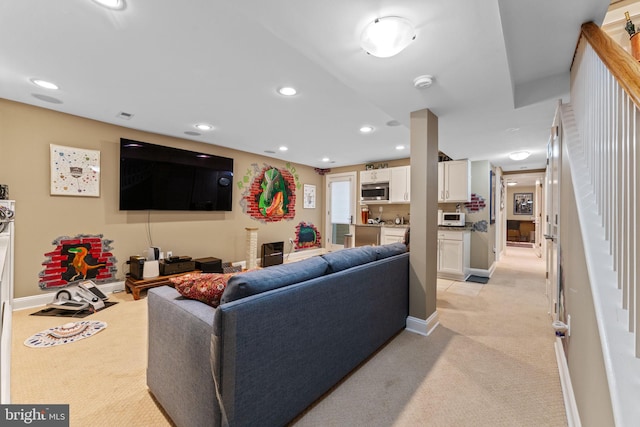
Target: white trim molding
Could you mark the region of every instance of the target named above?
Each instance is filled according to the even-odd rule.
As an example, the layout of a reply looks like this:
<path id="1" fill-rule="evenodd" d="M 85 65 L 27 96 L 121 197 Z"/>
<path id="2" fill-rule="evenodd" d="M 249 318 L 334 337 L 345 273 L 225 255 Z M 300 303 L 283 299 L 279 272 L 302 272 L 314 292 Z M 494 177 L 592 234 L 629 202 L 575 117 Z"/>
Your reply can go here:
<path id="1" fill-rule="evenodd" d="M 493 274 L 495 270 L 496 266 L 496 263 L 494 262 L 489 269 L 484 269 L 470 268 L 469 271 L 470 275 L 473 275 L 483 277 L 488 277 L 490 278 Z"/>
<path id="2" fill-rule="evenodd" d="M 561 338 L 557 337 L 554 345 L 561 384 L 568 425 L 568 427 L 581 427 L 581 423 L 573 389 L 567 362 L 562 343 Z"/>
<path id="3" fill-rule="evenodd" d="M 415 333 L 426 336 L 430 335 L 435 329 L 439 325 L 438 314 L 436 310 L 429 318 L 425 320 L 417 318 L 410 316 L 407 317 L 406 324 L 406 330 Z"/>

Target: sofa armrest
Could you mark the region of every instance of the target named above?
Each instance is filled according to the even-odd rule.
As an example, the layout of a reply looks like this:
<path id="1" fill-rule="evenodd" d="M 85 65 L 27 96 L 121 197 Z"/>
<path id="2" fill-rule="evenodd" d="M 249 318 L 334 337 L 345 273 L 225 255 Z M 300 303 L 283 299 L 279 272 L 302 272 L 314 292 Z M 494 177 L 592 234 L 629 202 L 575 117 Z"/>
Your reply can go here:
<path id="1" fill-rule="evenodd" d="M 220 413 L 213 384 L 210 361 L 210 340 L 215 309 L 201 302 L 184 298 L 173 287 L 163 286 L 148 290 L 148 354 L 147 385 L 154 396 L 177 426 L 220 426 Z"/>

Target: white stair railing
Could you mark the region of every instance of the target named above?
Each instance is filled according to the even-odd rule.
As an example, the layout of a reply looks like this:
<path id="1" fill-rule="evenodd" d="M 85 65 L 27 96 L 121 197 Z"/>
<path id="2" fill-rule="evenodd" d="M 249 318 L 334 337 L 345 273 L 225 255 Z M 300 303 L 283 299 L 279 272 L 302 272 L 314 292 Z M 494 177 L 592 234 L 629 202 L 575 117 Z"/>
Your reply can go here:
<path id="1" fill-rule="evenodd" d="M 583 25 L 571 72 L 571 104 L 561 106 L 562 127 L 566 135 L 566 145 L 580 220 L 594 303 L 616 425 L 637 425 L 640 413 L 637 403 L 637 386 L 640 373 L 640 290 L 638 286 L 640 238 L 640 172 L 638 168 L 640 157 L 640 82 L 640 65 L 592 22 Z"/>

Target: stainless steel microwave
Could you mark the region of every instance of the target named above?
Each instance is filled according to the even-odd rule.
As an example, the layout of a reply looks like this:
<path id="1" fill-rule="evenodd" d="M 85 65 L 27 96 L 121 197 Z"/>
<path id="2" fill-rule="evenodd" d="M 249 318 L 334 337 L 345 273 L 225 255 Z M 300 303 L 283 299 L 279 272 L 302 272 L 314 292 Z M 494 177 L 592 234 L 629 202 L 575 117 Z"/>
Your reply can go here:
<path id="1" fill-rule="evenodd" d="M 381 182 L 383 183 L 367 184 L 361 184 L 361 201 L 389 201 L 389 182 Z"/>

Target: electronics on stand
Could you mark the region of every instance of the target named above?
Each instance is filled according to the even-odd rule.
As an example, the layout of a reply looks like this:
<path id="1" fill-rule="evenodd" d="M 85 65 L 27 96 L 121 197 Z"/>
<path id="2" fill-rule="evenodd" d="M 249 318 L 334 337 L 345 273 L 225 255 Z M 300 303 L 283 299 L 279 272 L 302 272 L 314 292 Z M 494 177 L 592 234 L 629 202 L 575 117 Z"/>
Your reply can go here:
<path id="1" fill-rule="evenodd" d="M 208 257 L 204 258 L 195 259 L 195 268 L 205 273 L 223 273 L 222 261 L 220 259 L 213 257 Z"/>
<path id="2" fill-rule="evenodd" d="M 195 261 L 193 261 L 191 257 L 185 256 L 173 256 L 160 261 L 159 265 L 160 267 L 160 275 L 164 276 L 169 275 L 183 273 L 195 270 Z"/>

